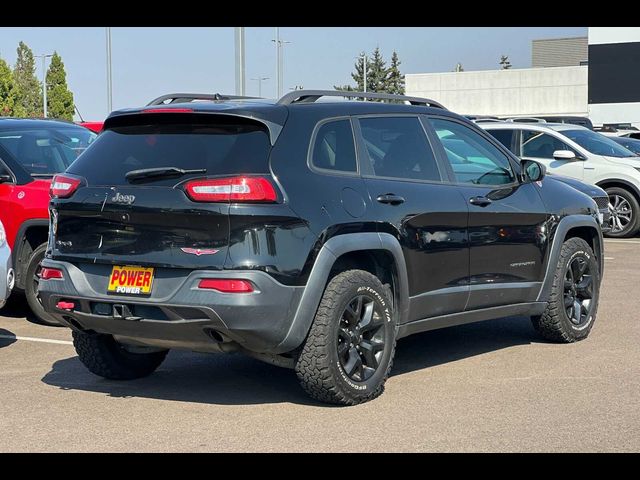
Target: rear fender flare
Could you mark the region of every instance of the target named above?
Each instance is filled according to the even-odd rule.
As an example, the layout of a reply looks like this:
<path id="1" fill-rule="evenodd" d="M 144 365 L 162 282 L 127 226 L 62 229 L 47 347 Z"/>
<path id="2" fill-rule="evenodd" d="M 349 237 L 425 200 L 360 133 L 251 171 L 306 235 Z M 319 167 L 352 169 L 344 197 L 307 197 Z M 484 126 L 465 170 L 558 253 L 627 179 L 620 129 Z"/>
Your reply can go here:
<path id="1" fill-rule="evenodd" d="M 293 350 L 303 342 L 307 335 L 325 289 L 332 268 L 336 260 L 343 254 L 356 251 L 371 250 L 385 250 L 391 253 L 394 259 L 397 272 L 398 293 L 397 312 L 397 323 L 401 324 L 407 321 L 409 309 L 409 298 L 408 279 L 405 260 L 398 240 L 390 234 L 371 232 L 367 233 L 346 234 L 333 237 L 325 243 L 318 254 L 301 298 L 292 320 L 290 328 L 285 338 L 276 348 L 276 353 L 283 353 Z"/>

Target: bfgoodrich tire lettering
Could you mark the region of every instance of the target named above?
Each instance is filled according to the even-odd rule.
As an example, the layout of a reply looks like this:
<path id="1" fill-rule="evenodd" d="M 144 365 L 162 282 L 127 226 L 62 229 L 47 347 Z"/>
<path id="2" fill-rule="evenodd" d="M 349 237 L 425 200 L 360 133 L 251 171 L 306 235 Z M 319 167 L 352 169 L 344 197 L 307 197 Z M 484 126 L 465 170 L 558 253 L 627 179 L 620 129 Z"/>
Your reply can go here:
<path id="1" fill-rule="evenodd" d="M 354 405 L 373 399 L 382 393 L 391 367 L 395 349 L 395 328 L 396 322 L 388 289 L 383 286 L 378 278 L 368 272 L 360 270 L 349 270 L 339 274 L 330 281 L 326 288 L 306 340 L 296 362 L 296 373 L 305 391 L 314 398 L 323 402 L 346 405 Z"/>
<path id="2" fill-rule="evenodd" d="M 597 260 L 592 250 L 587 242 L 580 238 L 571 238 L 563 244 L 558 264 L 555 273 L 551 293 L 547 306 L 543 315 L 532 318 L 534 328 L 546 339 L 554 342 L 569 343 L 581 340 L 588 336 L 595 322 L 598 304 L 600 284 L 600 274 Z"/>

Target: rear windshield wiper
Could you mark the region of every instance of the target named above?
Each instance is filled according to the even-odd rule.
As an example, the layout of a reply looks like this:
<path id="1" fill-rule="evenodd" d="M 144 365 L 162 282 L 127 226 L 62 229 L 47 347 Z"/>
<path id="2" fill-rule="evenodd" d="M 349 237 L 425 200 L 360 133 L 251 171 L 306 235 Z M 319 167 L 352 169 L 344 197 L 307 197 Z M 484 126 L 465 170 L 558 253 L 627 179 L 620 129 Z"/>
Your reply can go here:
<path id="1" fill-rule="evenodd" d="M 132 182 L 162 178 L 178 177 L 189 174 L 206 173 L 207 169 L 183 169 L 175 167 L 161 167 L 157 168 L 152 168 L 133 170 L 126 173 L 125 177 L 127 181 Z"/>

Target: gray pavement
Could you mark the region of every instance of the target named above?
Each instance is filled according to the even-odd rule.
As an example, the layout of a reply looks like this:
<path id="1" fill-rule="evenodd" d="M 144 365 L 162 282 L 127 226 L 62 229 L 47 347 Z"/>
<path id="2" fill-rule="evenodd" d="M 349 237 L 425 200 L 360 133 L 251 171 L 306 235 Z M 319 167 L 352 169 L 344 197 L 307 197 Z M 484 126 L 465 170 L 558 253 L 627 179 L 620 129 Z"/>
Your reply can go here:
<path id="1" fill-rule="evenodd" d="M 24 319 L 27 310 L 14 302 L 0 311 L 0 451 L 418 451 L 640 451 L 640 321 L 636 312 L 640 306 L 640 240 L 606 241 L 606 265 L 598 317 L 590 338 L 576 344 L 556 345 L 539 340 L 527 318 L 511 318 L 423 333 L 399 341 L 395 365 L 383 396 L 369 403 L 347 408 L 325 406 L 309 400 L 298 385 L 294 372 L 237 355 L 209 355 L 173 351 L 158 371 L 146 379 L 118 383 L 93 376 L 80 364 L 70 343 L 70 330 L 33 325 Z"/>

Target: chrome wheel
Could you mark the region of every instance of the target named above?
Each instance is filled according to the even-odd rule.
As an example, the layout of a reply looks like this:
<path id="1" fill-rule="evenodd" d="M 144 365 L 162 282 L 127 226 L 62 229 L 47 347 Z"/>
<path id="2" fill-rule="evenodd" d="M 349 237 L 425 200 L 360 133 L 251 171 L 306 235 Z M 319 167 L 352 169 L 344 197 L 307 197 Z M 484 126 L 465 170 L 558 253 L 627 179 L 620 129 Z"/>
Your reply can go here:
<path id="1" fill-rule="evenodd" d="M 593 302 L 593 276 L 589 262 L 587 258 L 580 256 L 575 256 L 569 263 L 565 274 L 564 287 L 564 305 L 567 316 L 573 324 L 579 326 L 584 324 L 589 318 Z"/>
<path id="2" fill-rule="evenodd" d="M 366 295 L 359 295 L 349 302 L 342 315 L 338 331 L 338 341 L 337 348 L 340 364 L 345 374 L 351 379 L 358 382 L 366 381 L 374 374 L 378 367 L 385 348 L 384 318 L 373 298 Z"/>
<path id="3" fill-rule="evenodd" d="M 609 208 L 611 213 L 610 222 L 611 233 L 618 233 L 623 231 L 629 227 L 635 219 L 633 217 L 633 211 L 630 202 L 622 196 L 617 194 L 612 194 L 608 196 L 610 201 Z"/>

